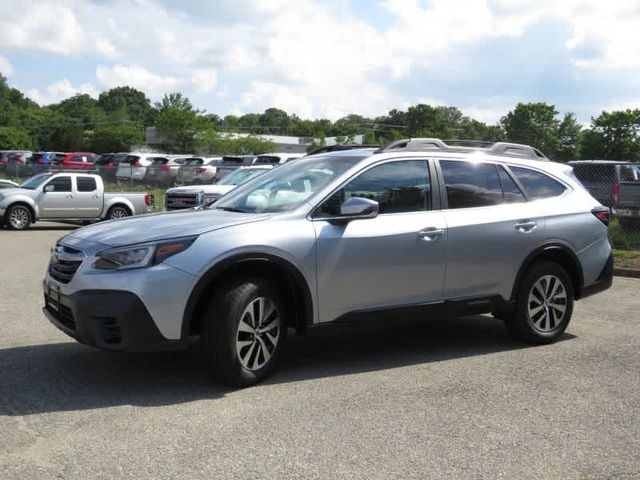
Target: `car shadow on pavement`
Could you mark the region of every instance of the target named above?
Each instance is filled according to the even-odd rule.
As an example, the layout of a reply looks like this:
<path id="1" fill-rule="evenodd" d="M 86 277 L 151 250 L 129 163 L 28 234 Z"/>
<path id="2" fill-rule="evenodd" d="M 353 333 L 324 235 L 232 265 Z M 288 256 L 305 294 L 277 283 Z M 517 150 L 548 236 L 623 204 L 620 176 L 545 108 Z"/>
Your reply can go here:
<path id="1" fill-rule="evenodd" d="M 177 404 L 204 399 L 215 399 L 235 390 L 224 386 L 212 379 L 205 369 L 197 349 L 183 352 L 139 354 L 101 351 L 75 343 L 60 343 L 0 349 L 0 415 L 16 416 L 50 412 L 94 409 L 122 405 L 133 405 L 147 407 Z M 315 328 L 308 336 L 300 337 L 291 336 L 283 352 L 279 367 L 265 383 L 270 385 L 328 377 L 377 371 L 495 353 L 529 347 L 511 340 L 501 322 L 490 317 L 473 316 L 453 319 L 337 324 Z M 566 333 L 561 340 L 576 338 Z"/>

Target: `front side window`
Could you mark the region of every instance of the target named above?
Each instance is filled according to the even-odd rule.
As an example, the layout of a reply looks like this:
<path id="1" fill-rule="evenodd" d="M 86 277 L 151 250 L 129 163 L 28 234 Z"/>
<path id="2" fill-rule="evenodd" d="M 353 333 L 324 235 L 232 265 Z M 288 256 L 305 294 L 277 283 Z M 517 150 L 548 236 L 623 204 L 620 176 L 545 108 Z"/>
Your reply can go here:
<path id="1" fill-rule="evenodd" d="M 521 167 L 509 166 L 510 169 L 526 191 L 531 200 L 535 200 L 555 197 L 561 195 L 565 192 L 566 187 L 560 183 L 546 175 L 540 172 Z"/>
<path id="2" fill-rule="evenodd" d="M 496 165 L 483 163 L 464 161 L 455 161 L 441 160 L 440 163 L 446 187 L 448 205 L 450 209 L 479 207 L 497 205 L 504 203 L 502 187 Z"/>
<path id="3" fill-rule="evenodd" d="M 413 212 L 431 210 L 431 189 L 428 162 L 424 160 L 412 160 L 386 163 L 372 168 L 363 173 L 331 196 L 320 208 L 320 217 L 336 216 L 340 215 L 340 207 L 344 201 L 352 197 L 368 198 L 379 203 L 379 214 Z"/>
<path id="4" fill-rule="evenodd" d="M 71 177 L 65 176 L 63 177 L 57 177 L 53 179 L 48 183 L 46 184 L 45 189 L 49 187 L 53 186 L 53 192 L 72 192 L 72 186 Z"/>

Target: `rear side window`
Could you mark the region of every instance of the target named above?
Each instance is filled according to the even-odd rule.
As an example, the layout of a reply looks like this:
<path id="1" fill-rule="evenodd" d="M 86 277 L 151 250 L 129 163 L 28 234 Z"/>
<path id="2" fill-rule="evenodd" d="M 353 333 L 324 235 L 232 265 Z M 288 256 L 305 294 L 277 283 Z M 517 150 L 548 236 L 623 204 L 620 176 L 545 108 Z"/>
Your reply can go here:
<path id="1" fill-rule="evenodd" d="M 77 183 L 77 192 L 94 192 L 97 188 L 96 179 L 89 177 L 77 177 L 76 181 Z"/>
<path id="2" fill-rule="evenodd" d="M 431 210 L 431 188 L 428 165 L 427 161 L 421 160 L 392 162 L 374 167 L 363 173 L 327 200 L 321 208 L 321 215 L 332 216 L 339 215 L 341 204 L 347 199 L 353 197 L 367 198 L 378 202 L 380 214 L 413 212 Z"/>
<path id="3" fill-rule="evenodd" d="M 469 208 L 496 205 L 504 203 L 502 187 L 496 165 L 473 162 L 459 161 L 448 161 L 442 160 L 440 163 L 446 187 L 449 209 Z"/>
<path id="4" fill-rule="evenodd" d="M 620 165 L 620 182 L 640 182 L 640 167 L 633 165 Z"/>
<path id="5" fill-rule="evenodd" d="M 565 192 L 566 187 L 543 173 L 525 168 L 511 166 L 510 169 L 525 189 L 530 199 L 535 200 L 555 197 L 561 195 Z"/>
<path id="6" fill-rule="evenodd" d="M 64 177 L 57 177 L 53 179 L 47 184 L 45 188 L 52 186 L 54 187 L 54 192 L 72 192 L 72 186 L 71 177 L 66 176 Z"/>
<path id="7" fill-rule="evenodd" d="M 280 157 L 276 156 L 272 156 L 262 155 L 260 157 L 259 155 L 255 161 L 255 165 L 262 164 L 268 164 L 272 165 L 279 164 L 280 160 Z"/>
<path id="8" fill-rule="evenodd" d="M 152 161 L 153 165 L 159 166 L 160 165 L 165 165 L 168 163 L 168 159 L 164 158 L 156 157 L 157 158 L 153 158 Z"/>
<path id="9" fill-rule="evenodd" d="M 525 202 L 526 200 L 523 194 L 519 188 L 513 180 L 508 174 L 502 166 L 498 166 L 498 170 L 500 181 L 502 186 L 504 203 L 514 203 Z"/>

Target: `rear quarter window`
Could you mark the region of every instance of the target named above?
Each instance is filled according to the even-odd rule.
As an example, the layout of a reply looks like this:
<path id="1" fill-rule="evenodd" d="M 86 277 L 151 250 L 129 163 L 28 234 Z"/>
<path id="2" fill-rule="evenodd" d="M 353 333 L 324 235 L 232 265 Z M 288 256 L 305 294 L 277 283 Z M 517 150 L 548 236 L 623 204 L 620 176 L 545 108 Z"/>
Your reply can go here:
<path id="1" fill-rule="evenodd" d="M 536 200 L 540 199 L 551 198 L 562 195 L 566 191 L 566 187 L 559 182 L 553 179 L 547 175 L 537 171 L 526 168 L 510 166 L 510 169 L 518 180 L 522 185 L 531 200 Z"/>

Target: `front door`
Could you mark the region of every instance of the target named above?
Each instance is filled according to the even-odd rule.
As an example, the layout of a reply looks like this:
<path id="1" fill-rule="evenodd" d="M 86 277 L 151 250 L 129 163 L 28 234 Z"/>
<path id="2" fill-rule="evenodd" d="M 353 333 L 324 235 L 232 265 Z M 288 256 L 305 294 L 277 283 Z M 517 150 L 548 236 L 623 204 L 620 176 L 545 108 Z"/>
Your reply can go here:
<path id="1" fill-rule="evenodd" d="M 314 219 L 317 242 L 317 269 L 319 316 L 320 322 L 327 322 L 349 313 L 395 307 L 414 306 L 441 301 L 443 297 L 446 237 L 444 214 L 440 211 L 433 211 L 430 165 L 426 160 L 395 160 L 371 167 L 337 191 L 321 205 Z M 332 222 L 330 217 L 339 215 L 339 204 L 351 197 L 363 197 L 375 200 L 379 203 L 379 214 L 376 218 L 355 220 L 345 224 Z"/>
<path id="2" fill-rule="evenodd" d="M 74 197 L 72 185 L 72 180 L 71 176 L 58 176 L 47 182 L 43 187 L 40 198 L 39 203 L 40 212 L 39 216 L 42 218 L 72 218 L 75 216 L 74 207 Z"/>

